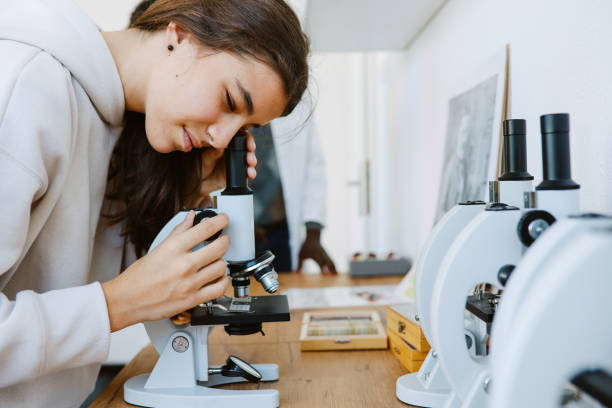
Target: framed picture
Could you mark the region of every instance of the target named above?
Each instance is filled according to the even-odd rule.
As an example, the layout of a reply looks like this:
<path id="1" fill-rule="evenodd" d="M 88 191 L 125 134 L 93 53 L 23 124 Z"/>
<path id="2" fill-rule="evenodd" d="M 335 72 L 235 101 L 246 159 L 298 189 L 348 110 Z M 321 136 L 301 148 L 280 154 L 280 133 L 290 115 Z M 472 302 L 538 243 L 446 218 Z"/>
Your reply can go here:
<path id="1" fill-rule="evenodd" d="M 501 166 L 500 155 L 501 124 L 506 115 L 507 103 L 507 77 L 508 55 L 504 50 L 486 62 L 477 70 L 457 83 L 456 92 L 452 93 L 448 105 L 447 123 L 443 162 L 436 213 L 436 222 L 458 202 L 488 199 L 488 181 L 495 179 L 499 174 Z"/>

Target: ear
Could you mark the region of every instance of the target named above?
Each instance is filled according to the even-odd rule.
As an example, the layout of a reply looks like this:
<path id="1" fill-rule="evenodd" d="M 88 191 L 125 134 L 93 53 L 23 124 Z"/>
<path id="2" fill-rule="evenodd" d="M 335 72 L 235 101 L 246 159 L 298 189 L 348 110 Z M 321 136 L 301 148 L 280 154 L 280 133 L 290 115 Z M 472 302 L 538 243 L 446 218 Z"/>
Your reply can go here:
<path id="1" fill-rule="evenodd" d="M 167 27 L 165 34 L 166 44 L 176 46 L 181 45 L 184 41 L 188 39 L 190 33 L 182 27 L 174 22 L 170 22 Z"/>

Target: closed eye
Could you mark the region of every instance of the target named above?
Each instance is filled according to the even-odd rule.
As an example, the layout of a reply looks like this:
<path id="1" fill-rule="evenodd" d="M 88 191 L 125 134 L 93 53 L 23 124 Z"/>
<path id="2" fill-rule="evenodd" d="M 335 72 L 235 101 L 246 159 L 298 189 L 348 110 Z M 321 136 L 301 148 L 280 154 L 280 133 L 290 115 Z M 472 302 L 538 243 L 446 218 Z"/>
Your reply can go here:
<path id="1" fill-rule="evenodd" d="M 226 91 L 226 98 L 228 109 L 232 112 L 234 112 L 236 108 L 232 98 L 227 89 Z"/>

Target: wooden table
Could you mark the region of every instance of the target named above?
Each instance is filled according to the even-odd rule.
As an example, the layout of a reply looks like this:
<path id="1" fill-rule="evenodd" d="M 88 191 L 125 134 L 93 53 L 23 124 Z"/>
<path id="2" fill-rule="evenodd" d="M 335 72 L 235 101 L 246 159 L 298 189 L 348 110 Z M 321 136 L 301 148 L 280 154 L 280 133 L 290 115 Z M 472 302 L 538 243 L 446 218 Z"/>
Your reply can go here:
<path id="1" fill-rule="evenodd" d="M 299 344 L 300 326 L 304 310 L 291 311 L 291 322 L 264 323 L 263 328 L 266 335 L 228 336 L 222 328 L 215 329 L 209 339 L 210 364 L 224 364 L 228 354 L 234 354 L 250 363 L 278 363 L 280 380 L 272 382 L 232 384 L 221 386 L 225 389 L 278 389 L 281 407 L 407 407 L 395 397 L 395 383 L 397 378 L 407 372 L 389 350 L 301 352 Z M 151 372 L 159 355 L 150 343 L 128 364 L 124 367 L 90 407 L 134 407 L 123 401 L 123 385 L 126 380 L 136 375 Z M 279 278 L 281 289 L 300 287 L 305 288 L 336 286 L 394 284 L 399 282 L 399 277 L 365 278 L 353 279 L 345 275 L 328 276 L 291 274 L 282 274 Z M 251 294 L 255 296 L 265 293 L 258 283 L 251 285 Z M 381 318 L 385 319 L 384 307 L 378 307 Z"/>

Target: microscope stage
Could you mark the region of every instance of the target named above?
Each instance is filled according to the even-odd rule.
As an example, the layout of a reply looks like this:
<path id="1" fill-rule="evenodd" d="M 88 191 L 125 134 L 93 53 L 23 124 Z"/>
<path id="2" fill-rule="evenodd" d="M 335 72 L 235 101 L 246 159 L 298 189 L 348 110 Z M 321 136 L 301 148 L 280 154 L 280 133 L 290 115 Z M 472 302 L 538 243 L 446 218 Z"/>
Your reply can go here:
<path id="1" fill-rule="evenodd" d="M 206 307 L 196 307 L 191 316 L 191 326 L 202 325 L 248 324 L 253 323 L 288 321 L 290 320 L 290 313 L 286 295 L 271 295 L 269 296 L 259 296 L 251 297 L 251 311 L 247 312 L 233 312 L 221 310 L 216 307 L 211 314 Z"/>
<path id="2" fill-rule="evenodd" d="M 492 323 L 495 314 L 497 301 L 499 300 L 499 295 L 496 295 L 488 293 L 485 293 L 480 296 L 477 295 L 469 296 L 466 303 L 466 309 L 474 315 L 481 320 L 486 323 Z"/>

